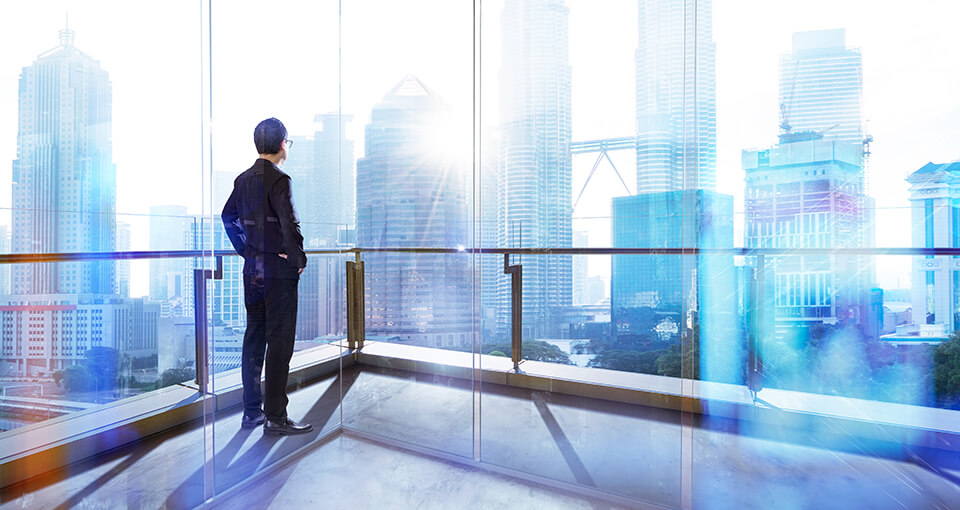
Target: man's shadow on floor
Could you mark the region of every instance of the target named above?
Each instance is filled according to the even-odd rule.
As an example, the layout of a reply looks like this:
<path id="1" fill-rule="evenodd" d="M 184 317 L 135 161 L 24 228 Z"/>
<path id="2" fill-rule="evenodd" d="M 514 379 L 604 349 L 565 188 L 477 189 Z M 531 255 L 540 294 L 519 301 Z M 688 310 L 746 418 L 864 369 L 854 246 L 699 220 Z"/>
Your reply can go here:
<path id="1" fill-rule="evenodd" d="M 220 493 L 242 482 L 261 469 L 292 454 L 315 441 L 325 429 L 327 424 L 339 407 L 342 396 L 346 395 L 356 379 L 356 374 L 348 372 L 341 376 L 336 376 L 321 396 L 317 399 L 303 418 L 304 422 L 314 424 L 314 429 L 309 433 L 292 436 L 272 436 L 262 435 L 262 428 L 244 429 L 239 427 L 239 414 L 234 410 L 223 418 L 223 422 L 239 429 L 222 449 L 215 452 L 213 461 L 215 493 Z M 193 472 L 176 490 L 170 494 L 166 501 L 166 508 L 192 508 L 203 502 L 203 486 L 204 470 L 209 464 Z M 237 458 L 243 446 L 252 434 L 261 434 L 260 438 Z"/>

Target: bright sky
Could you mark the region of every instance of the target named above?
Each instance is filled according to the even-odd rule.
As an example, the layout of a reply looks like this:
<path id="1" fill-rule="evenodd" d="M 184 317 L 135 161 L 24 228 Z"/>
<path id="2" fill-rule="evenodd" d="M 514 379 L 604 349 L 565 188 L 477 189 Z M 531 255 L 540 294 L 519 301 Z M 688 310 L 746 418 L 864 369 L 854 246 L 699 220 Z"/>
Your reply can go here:
<path id="1" fill-rule="evenodd" d="M 452 129 L 469 151 L 473 96 L 473 3 L 465 0 L 363 1 L 293 1 L 212 0 L 213 170 L 239 173 L 256 157 L 250 139 L 253 126 L 264 117 L 278 116 L 295 135 L 312 134 L 314 114 L 341 111 L 355 116 L 348 133 L 362 156 L 362 134 L 372 106 L 408 73 L 416 75 L 462 114 L 460 124 Z M 717 44 L 718 179 L 720 191 L 735 195 L 735 209 L 742 210 L 741 149 L 771 145 L 777 137 L 777 56 L 789 50 L 793 31 L 845 27 L 848 45 L 862 49 L 864 70 L 864 112 L 874 141 L 868 179 L 878 205 L 877 246 L 909 246 L 906 175 L 929 161 L 943 162 L 960 158 L 960 47 L 953 36 L 960 6 L 955 0 L 892 1 L 742 0 L 714 2 L 714 38 Z M 67 10 L 78 48 L 101 62 L 113 83 L 113 134 L 120 220 L 132 224 L 132 249 L 148 249 L 147 214 L 151 205 L 180 204 L 201 212 L 200 175 L 211 170 L 200 159 L 200 9 L 205 2 L 178 0 L 149 4 L 116 0 L 11 2 L 0 22 L 0 171 L 0 207 L 11 207 L 10 170 L 16 152 L 18 76 L 22 68 L 55 44 Z M 573 70 L 573 135 L 578 140 L 634 134 L 634 53 L 637 36 L 637 5 L 635 0 L 570 0 L 570 60 Z M 485 125 L 494 125 L 498 114 L 499 24 L 502 0 L 482 2 L 480 111 Z M 590 230 L 590 246 L 609 246 L 609 220 L 593 218 L 609 216 L 610 198 L 624 193 L 610 168 L 602 165 L 575 211 L 575 230 Z M 909 285 L 909 259 L 879 260 L 880 284 L 888 288 Z M 573 193 L 578 194 L 596 156 L 587 155 L 574 158 Z M 631 189 L 635 182 L 633 155 L 628 151 L 613 158 Z M 146 291 L 145 266 L 134 266 L 133 294 Z M 342 29 L 342 81 L 339 69 L 338 22 Z M 591 275 L 608 272 L 603 263 L 590 265 Z M 9 212 L 3 211 L 0 223 L 9 224 Z"/>

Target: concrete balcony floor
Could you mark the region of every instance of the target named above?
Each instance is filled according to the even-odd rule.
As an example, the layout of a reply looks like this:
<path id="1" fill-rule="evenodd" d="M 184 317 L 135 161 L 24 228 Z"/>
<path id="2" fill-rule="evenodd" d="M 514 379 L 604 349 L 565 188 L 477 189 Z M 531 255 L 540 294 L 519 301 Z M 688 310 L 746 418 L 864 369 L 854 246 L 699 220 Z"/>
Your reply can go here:
<path id="1" fill-rule="evenodd" d="M 954 444 L 950 450 L 924 450 L 879 442 L 868 442 L 830 430 L 800 430 L 485 383 L 477 394 L 468 380 L 358 365 L 344 369 L 343 375 L 317 380 L 291 394 L 290 417 L 314 424 L 313 434 L 275 439 L 239 427 L 239 408 L 217 414 L 212 436 L 215 449 L 214 476 L 218 493 L 235 488 L 213 504 L 218 507 L 422 508 L 619 508 L 615 504 L 502 475 L 512 471 L 582 487 L 664 507 L 723 508 L 960 508 L 960 457 Z M 184 425 L 54 473 L 3 490 L 2 508 L 190 508 L 202 503 L 204 430 L 198 423 Z M 474 424 L 478 415 L 480 459 L 501 474 L 450 461 L 456 457 L 473 459 Z M 446 460 L 395 447 L 404 443 L 444 453 Z M 315 439 L 341 426 L 347 431 L 325 442 Z M 282 459 L 288 460 L 251 481 L 247 478 Z M 370 442 L 372 435 L 388 440 L 392 445 Z"/>

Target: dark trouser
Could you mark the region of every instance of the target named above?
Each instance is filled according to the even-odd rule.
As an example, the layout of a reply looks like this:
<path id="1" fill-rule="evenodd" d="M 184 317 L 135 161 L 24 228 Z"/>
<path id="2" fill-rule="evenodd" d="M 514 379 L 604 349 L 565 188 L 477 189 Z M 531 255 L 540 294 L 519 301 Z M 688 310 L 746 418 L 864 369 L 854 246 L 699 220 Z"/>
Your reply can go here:
<path id="1" fill-rule="evenodd" d="M 262 404 L 267 420 L 280 421 L 287 417 L 286 410 L 288 399 L 286 393 L 290 362 L 294 348 L 298 296 L 297 292 L 298 280 L 294 279 L 259 278 L 243 275 L 247 324 L 242 349 L 241 375 L 243 384 L 244 412 L 249 416 L 257 416 Z M 261 396 L 260 377 L 265 364 L 265 395 Z"/>

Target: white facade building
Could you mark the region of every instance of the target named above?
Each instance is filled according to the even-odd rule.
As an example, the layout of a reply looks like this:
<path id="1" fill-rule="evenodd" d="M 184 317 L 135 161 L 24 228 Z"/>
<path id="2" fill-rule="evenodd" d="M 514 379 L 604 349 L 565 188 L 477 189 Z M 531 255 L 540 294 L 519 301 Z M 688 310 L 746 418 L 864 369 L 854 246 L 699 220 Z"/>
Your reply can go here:
<path id="1" fill-rule="evenodd" d="M 960 161 L 941 164 L 929 163 L 911 174 L 907 179 L 910 184 L 910 194 L 912 229 L 912 246 L 916 248 L 960 248 Z M 912 283 L 912 316 L 915 324 L 942 324 L 948 333 L 960 329 L 960 258 L 953 256 L 917 256 L 913 258 Z"/>
<path id="2" fill-rule="evenodd" d="M 0 299 L 0 360 L 16 365 L 17 372 L 26 376 L 48 375 L 53 371 L 75 364 L 84 358 L 86 351 L 95 347 L 109 347 L 131 357 L 140 357 L 157 354 L 159 305 L 142 299 L 125 299 L 112 295 L 77 295 L 52 294 L 48 295 L 6 295 Z"/>

